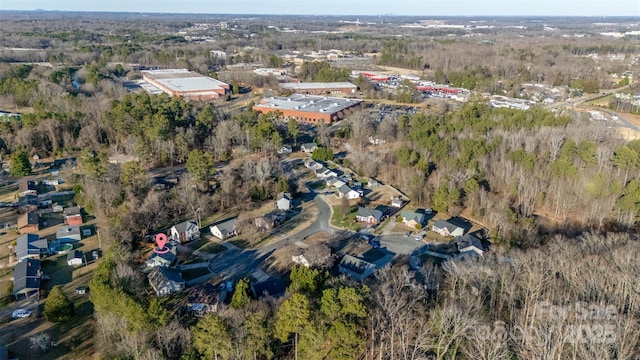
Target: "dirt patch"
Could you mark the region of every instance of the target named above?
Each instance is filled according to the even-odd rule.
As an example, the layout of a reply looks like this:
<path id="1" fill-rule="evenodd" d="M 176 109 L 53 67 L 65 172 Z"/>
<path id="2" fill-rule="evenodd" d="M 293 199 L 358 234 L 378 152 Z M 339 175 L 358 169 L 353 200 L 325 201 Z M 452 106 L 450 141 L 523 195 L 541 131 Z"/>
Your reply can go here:
<path id="1" fill-rule="evenodd" d="M 628 141 L 630 141 L 640 139 L 640 132 L 631 129 L 625 128 L 617 128 L 617 133 L 624 139 Z"/>

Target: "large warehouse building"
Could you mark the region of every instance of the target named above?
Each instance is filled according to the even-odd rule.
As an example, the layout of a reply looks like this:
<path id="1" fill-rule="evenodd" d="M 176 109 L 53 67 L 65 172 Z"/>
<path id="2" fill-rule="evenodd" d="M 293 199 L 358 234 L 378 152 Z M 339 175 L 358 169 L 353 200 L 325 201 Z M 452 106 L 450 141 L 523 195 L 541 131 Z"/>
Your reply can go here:
<path id="1" fill-rule="evenodd" d="M 328 97 L 295 94 L 288 97 L 275 97 L 263 98 L 260 103 L 253 107 L 254 110 L 262 113 L 280 112 L 284 118 L 293 118 L 299 122 L 314 123 L 331 123 L 342 119 L 348 111 L 361 105 L 364 100 L 358 99 L 351 99 Z"/>
<path id="2" fill-rule="evenodd" d="M 144 80 L 166 93 L 170 95 L 200 100 L 206 100 L 218 98 L 223 96 L 230 90 L 230 86 L 225 83 L 209 77 L 184 69 L 168 69 L 164 70 L 150 70 L 142 71 L 142 75 Z"/>
<path id="3" fill-rule="evenodd" d="M 284 90 L 288 90 L 294 93 L 315 95 L 338 94 L 354 94 L 357 90 L 357 86 L 348 82 L 331 82 L 327 83 L 321 82 L 313 82 L 311 83 L 283 83 L 279 86 Z"/>

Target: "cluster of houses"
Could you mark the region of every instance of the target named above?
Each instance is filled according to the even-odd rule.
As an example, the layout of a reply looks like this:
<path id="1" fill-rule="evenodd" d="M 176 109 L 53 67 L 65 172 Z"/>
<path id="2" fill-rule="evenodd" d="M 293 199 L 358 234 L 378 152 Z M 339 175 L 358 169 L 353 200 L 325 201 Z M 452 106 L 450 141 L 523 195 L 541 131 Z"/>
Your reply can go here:
<path id="1" fill-rule="evenodd" d="M 336 193 L 339 198 L 345 198 L 349 200 L 360 199 L 363 195 L 362 183 L 354 182 L 351 176 L 345 174 L 339 175 L 337 171 L 329 169 L 319 162 L 309 159 L 304 162 L 305 167 L 313 171 L 317 178 L 322 179 L 327 187 L 335 189 Z"/>
<path id="2" fill-rule="evenodd" d="M 146 267 L 151 270 L 148 275 L 149 283 L 158 297 L 164 296 L 187 291 L 186 310 L 191 314 L 198 317 L 203 316 L 210 312 L 216 312 L 227 297 L 227 294 L 233 290 L 233 283 L 230 279 L 224 282 L 217 287 L 207 282 L 188 287 L 188 283 L 181 272 L 187 265 L 178 266 L 177 248 L 179 244 L 183 244 L 200 239 L 200 228 L 195 220 L 188 220 L 170 227 L 169 234 L 169 240 L 160 251 L 152 251 L 146 261 Z M 233 218 L 210 226 L 209 230 L 212 235 L 222 240 L 238 235 L 237 219 Z M 280 288 L 284 293 L 284 284 L 274 284 L 275 279 L 265 279 L 250 285 L 256 297 L 260 296 L 264 293 L 271 295 L 277 294 Z M 276 202 L 278 209 L 285 210 L 290 208 L 291 199 L 289 194 L 282 193 L 278 197 Z M 266 221 L 267 215 L 255 220 Z"/>
<path id="3" fill-rule="evenodd" d="M 18 233 L 22 234 L 17 238 L 14 250 L 17 263 L 14 269 L 14 279 L 13 294 L 16 299 L 39 295 L 40 281 L 42 277 L 41 264 L 42 257 L 60 252 L 67 252 L 67 265 L 72 266 L 82 265 L 85 261 L 85 257 L 82 251 L 78 250 L 58 249 L 61 245 L 72 244 L 81 240 L 83 235 L 91 235 L 91 229 L 81 231 L 80 227 L 83 223 L 81 209 L 77 206 L 63 208 L 57 205 L 52 207 L 50 194 L 38 194 L 38 184 L 34 181 L 26 181 L 19 184 L 19 200 L 17 206 L 19 214 L 17 224 Z M 37 234 L 41 229 L 40 213 L 55 212 L 63 212 L 65 223 L 56 230 L 55 240 L 50 242 L 46 238 L 42 238 Z M 43 185 L 57 185 L 59 180 L 44 180 Z M 98 253 L 93 253 L 94 259 Z"/>

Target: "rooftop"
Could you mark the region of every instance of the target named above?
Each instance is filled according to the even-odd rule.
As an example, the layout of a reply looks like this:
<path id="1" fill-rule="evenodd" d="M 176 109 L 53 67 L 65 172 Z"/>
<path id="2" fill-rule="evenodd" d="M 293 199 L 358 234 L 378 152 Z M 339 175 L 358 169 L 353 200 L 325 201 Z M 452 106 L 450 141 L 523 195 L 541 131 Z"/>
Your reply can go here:
<path id="1" fill-rule="evenodd" d="M 295 94 L 288 97 L 275 97 L 263 98 L 257 107 L 287 110 L 297 110 L 302 112 L 319 113 L 336 113 L 362 102 L 364 101 L 360 99 L 350 99 L 330 97 Z"/>
<path id="2" fill-rule="evenodd" d="M 349 82 L 313 82 L 309 83 L 283 83 L 279 85 L 284 89 L 293 90 L 325 89 L 334 89 L 338 88 L 353 89 L 357 88 L 357 86 Z"/>
<path id="3" fill-rule="evenodd" d="M 168 69 L 164 70 L 152 70 L 142 71 L 147 77 L 153 79 L 158 83 L 173 91 L 182 92 L 203 92 L 224 89 L 228 89 L 229 85 L 216 79 L 183 69 Z"/>

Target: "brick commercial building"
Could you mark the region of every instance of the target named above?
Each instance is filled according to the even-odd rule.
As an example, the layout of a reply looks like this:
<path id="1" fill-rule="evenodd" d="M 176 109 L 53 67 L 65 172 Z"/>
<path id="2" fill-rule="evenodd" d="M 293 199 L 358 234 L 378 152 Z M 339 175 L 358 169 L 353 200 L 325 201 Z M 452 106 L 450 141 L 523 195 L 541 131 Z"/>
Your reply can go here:
<path id="1" fill-rule="evenodd" d="M 288 97 L 275 97 L 263 98 L 258 104 L 253 107 L 254 111 L 265 113 L 280 112 L 283 118 L 293 118 L 299 122 L 312 123 L 332 123 L 344 118 L 345 114 L 363 103 L 363 100 L 357 99 L 349 99 L 295 94 Z"/>
<path id="2" fill-rule="evenodd" d="M 183 69 L 167 69 L 165 70 L 150 70 L 142 71 L 142 75 L 145 81 L 164 92 L 172 96 L 178 96 L 198 100 L 208 100 L 223 97 L 226 93 L 230 91 L 230 86 L 225 83 L 203 75 Z"/>
<path id="3" fill-rule="evenodd" d="M 287 90 L 299 94 L 324 95 L 329 94 L 354 94 L 357 90 L 357 86 L 348 82 L 332 82 L 328 83 L 316 82 L 311 83 L 283 83 L 279 85 L 283 90 Z"/>

